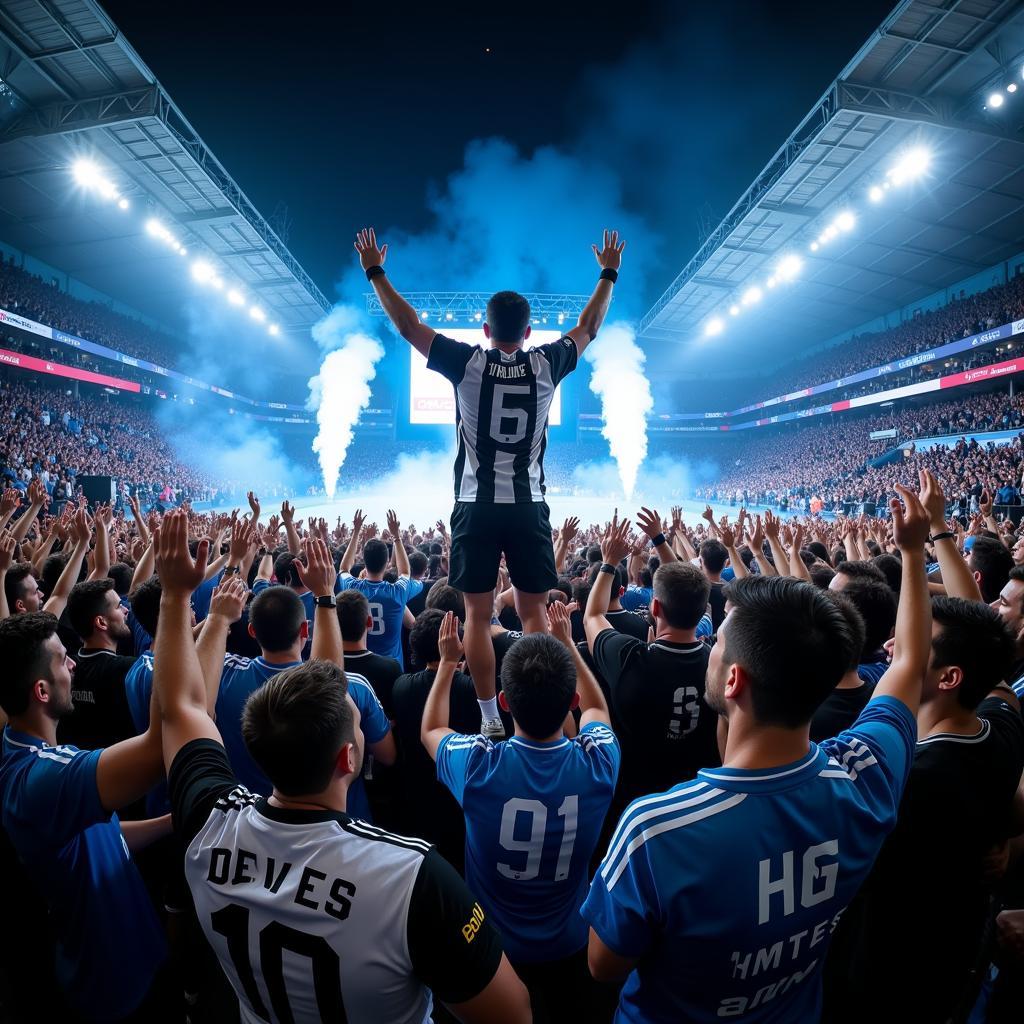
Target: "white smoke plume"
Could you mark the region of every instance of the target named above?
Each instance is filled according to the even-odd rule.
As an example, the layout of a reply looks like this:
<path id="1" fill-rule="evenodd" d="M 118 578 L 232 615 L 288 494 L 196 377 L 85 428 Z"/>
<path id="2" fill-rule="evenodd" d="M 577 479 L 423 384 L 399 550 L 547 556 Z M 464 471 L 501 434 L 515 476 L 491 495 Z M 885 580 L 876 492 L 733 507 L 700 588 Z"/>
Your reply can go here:
<path id="1" fill-rule="evenodd" d="M 384 356 L 384 348 L 378 340 L 353 329 L 353 312 L 349 307 L 338 306 L 312 329 L 313 336 L 322 349 L 329 350 L 322 363 L 318 375 L 309 380 L 310 395 L 309 408 L 315 409 L 319 430 L 312 447 L 318 457 L 328 498 L 334 498 L 339 473 L 346 457 L 360 411 L 368 406 L 371 395 L 370 383 L 376 374 L 376 363 Z"/>
<path id="2" fill-rule="evenodd" d="M 653 407 L 650 385 L 644 372 L 645 354 L 635 342 L 635 332 L 629 324 L 620 322 L 605 327 L 585 351 L 585 357 L 592 365 L 590 388 L 601 400 L 603 426 L 602 435 L 608 440 L 611 455 L 616 461 L 623 490 L 627 499 L 632 499 L 639 469 L 647 455 L 647 417 Z"/>

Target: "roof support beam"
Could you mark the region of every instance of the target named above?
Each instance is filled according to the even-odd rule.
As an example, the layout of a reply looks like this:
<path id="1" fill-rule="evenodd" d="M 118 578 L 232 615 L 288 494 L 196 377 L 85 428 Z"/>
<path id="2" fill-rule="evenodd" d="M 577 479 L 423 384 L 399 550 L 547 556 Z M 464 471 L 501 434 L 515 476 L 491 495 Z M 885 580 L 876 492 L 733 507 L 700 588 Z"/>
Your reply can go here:
<path id="1" fill-rule="evenodd" d="M 67 134 L 92 128 L 128 123 L 157 115 L 160 104 L 159 90 L 155 85 L 84 100 L 61 102 L 23 111 L 0 130 L 0 143 L 27 136 L 36 137 Z"/>

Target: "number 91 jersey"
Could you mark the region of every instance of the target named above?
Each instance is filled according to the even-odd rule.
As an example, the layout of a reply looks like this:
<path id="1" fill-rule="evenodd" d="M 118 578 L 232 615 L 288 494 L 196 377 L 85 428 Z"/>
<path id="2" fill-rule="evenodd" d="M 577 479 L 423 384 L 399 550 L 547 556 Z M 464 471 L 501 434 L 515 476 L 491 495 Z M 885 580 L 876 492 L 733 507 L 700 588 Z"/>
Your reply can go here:
<path id="1" fill-rule="evenodd" d="M 546 447 L 548 413 L 558 384 L 576 368 L 578 352 L 571 336 L 527 350 L 521 348 L 510 353 L 466 344 L 436 333 L 429 352 L 428 368 L 444 375 L 455 387 L 458 452 L 455 465 L 455 497 L 457 501 L 506 504 L 544 501 L 543 455 Z"/>

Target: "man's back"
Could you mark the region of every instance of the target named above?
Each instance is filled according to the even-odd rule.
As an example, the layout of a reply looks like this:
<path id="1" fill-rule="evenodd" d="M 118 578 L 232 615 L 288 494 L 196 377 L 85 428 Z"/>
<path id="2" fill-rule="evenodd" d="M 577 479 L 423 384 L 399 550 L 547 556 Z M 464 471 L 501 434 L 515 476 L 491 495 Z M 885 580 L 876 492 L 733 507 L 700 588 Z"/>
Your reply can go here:
<path id="1" fill-rule="evenodd" d="M 512 964 L 555 960 L 572 955 L 586 944 L 586 926 L 577 912 L 586 890 L 588 867 L 613 792 L 619 765 L 619 745 L 608 726 L 592 723 L 575 740 L 564 738 L 543 744 L 517 735 L 497 745 L 482 737 L 449 733 L 437 750 L 437 773 L 465 810 L 466 822 L 466 877 L 501 933 Z"/>
<path id="2" fill-rule="evenodd" d="M 713 1021 L 740 1015 L 745 1021 L 817 1021 L 821 1002 L 821 969 L 829 937 L 843 911 L 866 876 L 887 832 L 891 829 L 912 754 L 916 725 L 906 705 L 883 697 L 870 703 L 853 730 L 816 748 L 797 763 L 759 771 L 719 768 L 702 770 L 697 778 L 668 792 L 636 800 L 623 815 L 584 907 L 584 915 L 605 944 L 622 956 L 640 960 L 624 986 L 620 1002 L 620 1019 L 635 1021 Z"/>
<path id="3" fill-rule="evenodd" d="M 362 651 L 345 651 L 343 668 L 348 672 L 357 673 L 369 682 L 389 718 L 394 718 L 392 695 L 395 682 L 402 674 L 401 664 L 395 659 L 376 654 L 368 650 Z"/>
<path id="4" fill-rule="evenodd" d="M 437 333 L 429 349 L 428 367 L 444 375 L 455 386 L 458 451 L 455 467 L 456 501 L 504 504 L 544 501 L 543 455 L 546 445 L 548 412 L 559 382 L 576 367 L 578 352 L 575 341 L 568 337 L 529 349 L 510 352 L 471 346 Z"/>
<path id="5" fill-rule="evenodd" d="M 63 744 L 70 744 L 83 749 L 96 749 L 112 745 L 135 734 L 135 730 L 126 695 L 125 679 L 137 659 L 120 656 L 113 652 L 101 649 L 80 649 L 75 656 L 76 667 L 71 695 L 75 706 L 73 714 L 61 720 L 58 726 L 58 741 Z"/>
<path id="6" fill-rule="evenodd" d="M 354 589 L 360 592 L 367 598 L 372 624 L 367 632 L 366 643 L 371 652 L 402 662 L 401 634 L 404 611 L 407 601 L 422 589 L 423 583 L 400 575 L 395 583 L 358 579 L 344 572 L 339 575 L 336 587 L 337 591 Z"/>
<path id="7" fill-rule="evenodd" d="M 431 988 L 446 1002 L 460 1002 L 479 992 L 495 973 L 502 952 L 496 938 L 451 867 L 426 843 L 380 831 L 341 812 L 276 808 L 236 784 L 221 746 L 212 740 L 196 740 L 181 749 L 169 774 L 175 822 L 186 848 L 185 870 L 200 922 L 239 999 L 243 1020 L 248 1024 L 266 1020 L 423 1022 L 430 1018 Z"/>

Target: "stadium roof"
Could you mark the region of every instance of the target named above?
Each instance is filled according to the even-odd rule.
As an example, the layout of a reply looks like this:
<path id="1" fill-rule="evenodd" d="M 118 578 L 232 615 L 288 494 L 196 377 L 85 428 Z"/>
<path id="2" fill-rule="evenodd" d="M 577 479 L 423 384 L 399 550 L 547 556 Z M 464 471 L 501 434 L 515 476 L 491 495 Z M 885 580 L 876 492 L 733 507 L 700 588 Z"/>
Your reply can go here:
<path id="1" fill-rule="evenodd" d="M 173 323 L 181 320 L 181 292 L 168 286 L 168 270 L 181 274 L 181 257 L 139 231 L 137 216 L 129 224 L 116 208 L 75 192 L 68 168 L 75 157 L 88 156 L 102 164 L 137 210 L 150 205 L 169 219 L 185 247 L 204 248 L 219 259 L 284 329 L 308 327 L 331 305 L 210 150 L 102 9 L 92 0 L 2 0 L 0 16 L 0 238 L 108 294 L 139 307 L 139 296 L 147 296 L 142 311 Z"/>
<path id="2" fill-rule="evenodd" d="M 853 58 L 641 322 L 641 333 L 648 342 L 682 342 L 701 335 L 708 318 L 723 315 L 725 331 L 715 349 L 757 356 L 775 362 L 1008 259 L 1024 249 L 1024 5 L 1017 0 L 903 0 Z M 910 147 L 923 146 L 933 153 L 929 174 L 876 204 L 867 201 L 869 187 L 885 180 L 885 171 Z M 765 281 L 781 258 L 794 251 L 805 261 L 798 279 L 734 318 L 726 312 L 748 286 Z M 808 245 L 851 202 L 858 211 L 857 227 L 811 253 Z M 986 109 L 986 96 L 1012 82 L 1018 86 L 998 110 Z"/>

